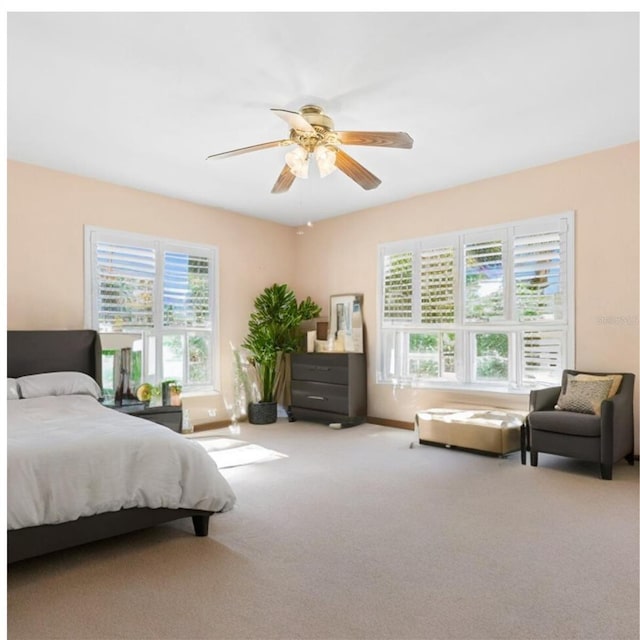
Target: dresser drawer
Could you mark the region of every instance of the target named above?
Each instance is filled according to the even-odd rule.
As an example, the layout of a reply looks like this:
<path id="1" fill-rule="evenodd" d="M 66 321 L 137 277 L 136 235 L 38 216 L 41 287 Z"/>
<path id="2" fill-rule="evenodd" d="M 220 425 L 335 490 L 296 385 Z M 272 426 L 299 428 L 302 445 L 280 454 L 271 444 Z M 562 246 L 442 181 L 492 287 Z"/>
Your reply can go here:
<path id="1" fill-rule="evenodd" d="M 292 386 L 291 392 L 292 406 L 318 410 L 323 411 L 348 414 L 349 410 L 348 393 L 349 391 L 347 386 L 307 381 L 296 381 Z"/>
<path id="2" fill-rule="evenodd" d="M 341 354 L 296 354 L 296 356 L 292 361 L 292 379 L 297 380 L 303 380 L 323 382 L 328 382 L 334 384 L 348 384 L 348 360 Z"/>

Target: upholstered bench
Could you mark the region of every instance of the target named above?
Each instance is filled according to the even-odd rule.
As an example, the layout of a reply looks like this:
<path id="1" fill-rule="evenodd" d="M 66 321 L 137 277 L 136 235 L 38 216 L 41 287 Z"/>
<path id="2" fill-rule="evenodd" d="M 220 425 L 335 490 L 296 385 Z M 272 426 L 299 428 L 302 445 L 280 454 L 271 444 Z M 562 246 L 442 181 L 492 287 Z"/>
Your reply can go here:
<path id="1" fill-rule="evenodd" d="M 440 445 L 490 453 L 501 456 L 521 449 L 521 427 L 528 412 L 497 409 L 485 409 L 434 408 L 416 413 L 415 426 L 419 443 Z"/>

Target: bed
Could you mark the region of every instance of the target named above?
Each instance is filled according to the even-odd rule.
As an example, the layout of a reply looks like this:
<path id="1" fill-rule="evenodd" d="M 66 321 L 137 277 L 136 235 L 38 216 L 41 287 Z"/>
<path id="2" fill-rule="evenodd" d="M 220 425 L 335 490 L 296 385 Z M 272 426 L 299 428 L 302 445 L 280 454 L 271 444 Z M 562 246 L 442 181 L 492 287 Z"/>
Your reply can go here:
<path id="1" fill-rule="evenodd" d="M 63 331 L 7 331 L 7 338 L 7 545 L 7 559 L 9 563 L 188 517 L 192 518 L 196 536 L 207 536 L 210 515 L 231 509 L 235 501 L 235 494 L 205 450 L 197 443 L 161 425 L 103 407 L 98 400 L 101 380 L 101 347 L 98 333 L 90 330 Z"/>

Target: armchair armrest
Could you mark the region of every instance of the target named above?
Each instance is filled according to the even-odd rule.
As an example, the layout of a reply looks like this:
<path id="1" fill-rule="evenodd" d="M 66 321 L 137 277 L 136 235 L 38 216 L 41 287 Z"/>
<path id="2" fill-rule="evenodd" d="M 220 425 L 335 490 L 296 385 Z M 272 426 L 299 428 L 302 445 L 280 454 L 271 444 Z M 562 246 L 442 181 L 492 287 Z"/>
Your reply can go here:
<path id="1" fill-rule="evenodd" d="M 603 427 L 606 425 L 612 428 L 614 424 L 626 427 L 633 424 L 633 397 L 621 393 L 603 401 L 601 405 L 601 416 Z"/>
<path id="2" fill-rule="evenodd" d="M 633 452 L 634 440 L 633 405 L 633 394 L 634 376 L 630 374 L 623 374 L 623 382 L 620 389 L 616 395 L 603 401 L 601 405 L 601 431 L 602 455 L 604 460 L 610 460 L 614 461 Z"/>
<path id="3" fill-rule="evenodd" d="M 561 386 L 551 387 L 531 391 L 530 393 L 529 412 L 536 411 L 552 410 L 557 402 L 561 391 Z"/>

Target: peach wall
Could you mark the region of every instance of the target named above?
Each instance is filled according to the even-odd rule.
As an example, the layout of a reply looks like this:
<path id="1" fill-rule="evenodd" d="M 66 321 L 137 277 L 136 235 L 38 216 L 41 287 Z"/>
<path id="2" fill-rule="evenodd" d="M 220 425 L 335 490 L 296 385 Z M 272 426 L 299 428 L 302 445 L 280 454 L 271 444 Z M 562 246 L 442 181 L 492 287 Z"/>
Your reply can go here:
<path id="1" fill-rule="evenodd" d="M 485 180 L 320 222 L 296 238 L 296 287 L 307 291 L 318 301 L 327 304 L 331 293 L 356 292 L 364 294 L 364 312 L 367 334 L 369 416 L 411 422 L 417 410 L 452 403 L 494 403 L 498 406 L 527 409 L 528 397 L 499 394 L 480 394 L 399 388 L 375 383 L 377 246 L 381 243 L 554 214 L 574 209 L 576 237 L 576 368 L 589 370 L 639 372 L 638 316 L 639 312 L 639 146 L 634 143 L 503 176 Z M 639 439 L 637 433 L 638 405 L 636 393 L 636 453 Z M 317 278 L 320 264 L 323 277 Z"/>
<path id="2" fill-rule="evenodd" d="M 289 282 L 299 296 L 309 295 L 326 309 L 331 293 L 363 292 L 369 370 L 369 416 L 410 423 L 418 409 L 450 403 L 478 403 L 526 409 L 526 396 L 442 392 L 393 387 L 375 384 L 377 246 L 381 243 L 575 210 L 576 214 L 576 366 L 582 369 L 639 372 L 638 306 L 639 292 L 639 146 L 634 143 L 499 177 L 489 179 L 320 222 L 296 236 L 294 229 L 236 214 L 14 162 L 8 163 L 8 329 L 73 328 L 83 327 L 83 224 L 166 236 L 218 245 L 220 265 L 220 327 L 222 390 L 229 393 L 232 373 L 227 344 L 241 344 L 255 295 L 272 282 Z M 212 406 L 225 416 L 221 397 L 189 400 L 203 410 Z M 636 398 L 636 431 L 639 412 Z"/>
<path id="3" fill-rule="evenodd" d="M 230 342 L 239 345 L 244 338 L 254 297 L 265 287 L 275 282 L 287 282 L 293 270 L 295 233 L 291 228 L 241 215 L 16 162 L 10 161 L 8 165 L 7 290 L 7 328 L 12 329 L 74 329 L 84 327 L 83 270 L 84 224 L 147 234 L 218 246 L 219 272 L 221 385 L 224 393 L 230 393 L 232 382 Z M 227 417 L 220 395 L 187 400 L 194 422 L 208 421 L 208 408 L 216 409 L 218 419 Z"/>

